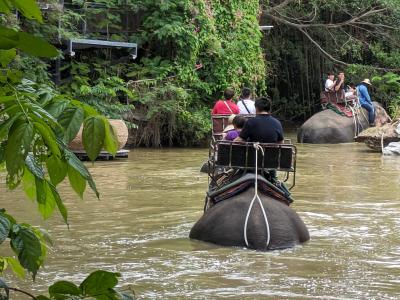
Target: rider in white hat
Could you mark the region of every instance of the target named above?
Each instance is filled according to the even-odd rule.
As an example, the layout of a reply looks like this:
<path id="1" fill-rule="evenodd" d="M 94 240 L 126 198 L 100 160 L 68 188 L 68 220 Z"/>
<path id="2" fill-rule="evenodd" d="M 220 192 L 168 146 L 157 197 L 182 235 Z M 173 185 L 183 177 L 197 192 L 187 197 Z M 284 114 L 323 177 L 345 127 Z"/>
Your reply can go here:
<path id="1" fill-rule="evenodd" d="M 369 86 L 373 86 L 372 85 L 369 79 L 365 79 L 361 82 L 364 83 L 365 83 L 369 85 Z"/>

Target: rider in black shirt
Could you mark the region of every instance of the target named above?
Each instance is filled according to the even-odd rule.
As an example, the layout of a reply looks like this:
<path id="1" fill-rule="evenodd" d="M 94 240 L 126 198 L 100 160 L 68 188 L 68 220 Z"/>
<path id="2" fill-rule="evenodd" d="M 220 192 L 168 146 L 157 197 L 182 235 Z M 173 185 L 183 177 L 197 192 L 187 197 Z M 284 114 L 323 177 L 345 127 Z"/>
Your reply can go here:
<path id="1" fill-rule="evenodd" d="M 271 105 L 271 101 L 267 98 L 260 98 L 255 101 L 255 105 L 256 111 L 257 116 L 247 121 L 239 136 L 234 141 L 269 143 L 282 143 L 284 138 L 283 135 L 283 129 L 280 121 L 270 115 Z"/>

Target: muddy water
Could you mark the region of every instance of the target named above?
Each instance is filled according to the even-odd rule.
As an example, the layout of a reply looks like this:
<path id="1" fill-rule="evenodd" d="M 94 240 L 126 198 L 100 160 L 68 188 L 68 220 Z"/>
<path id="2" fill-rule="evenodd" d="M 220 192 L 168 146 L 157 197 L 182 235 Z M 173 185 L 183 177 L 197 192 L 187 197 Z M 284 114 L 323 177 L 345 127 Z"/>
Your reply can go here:
<path id="1" fill-rule="evenodd" d="M 58 214 L 45 222 L 40 220 L 33 205 L 20 193 L 1 191 L 0 196 L 1 207 L 5 207 L 21 221 L 27 221 L 47 228 L 55 241 L 45 267 L 39 273 L 35 284 L 19 281 L 10 275 L 6 278 L 15 285 L 39 293 L 50 283 L 62 279 L 79 282 L 87 274 L 96 269 L 122 272 L 121 286 L 133 286 L 138 299 L 213 299 L 220 298 L 243 299 L 400 299 L 400 158 L 383 157 L 367 151 L 364 145 L 349 144 L 345 145 L 298 145 L 297 184 L 293 191 L 295 201 L 293 205 L 309 228 L 311 239 L 307 244 L 288 250 L 264 253 L 234 248 L 225 248 L 189 240 L 188 236 L 191 226 L 201 216 L 207 177 L 197 171 L 208 154 L 208 149 L 135 150 L 130 153 L 129 159 L 112 162 L 97 162 L 89 167 L 101 192 L 101 201 L 96 200 L 90 192 L 86 193 L 84 201 L 79 200 L 67 186 L 62 187 L 62 193 L 69 210 L 71 227 L 68 231 Z M 27 299 L 14 295 L 11 299 Z M 7 254 L 2 246 L 1 253 Z"/>

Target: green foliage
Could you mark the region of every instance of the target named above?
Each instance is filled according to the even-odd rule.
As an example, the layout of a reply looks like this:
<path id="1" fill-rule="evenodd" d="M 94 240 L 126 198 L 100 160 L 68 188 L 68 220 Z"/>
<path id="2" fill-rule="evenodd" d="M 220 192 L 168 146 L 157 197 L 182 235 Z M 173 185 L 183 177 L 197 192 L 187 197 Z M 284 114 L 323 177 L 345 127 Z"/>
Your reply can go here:
<path id="1" fill-rule="evenodd" d="M 93 272 L 87 277 L 83 281 L 79 286 L 75 285 L 73 282 L 65 281 L 59 281 L 51 285 L 48 290 L 48 296 L 42 295 L 37 296 L 33 299 L 42 300 L 65 300 L 69 299 L 73 300 L 86 299 L 93 299 L 102 300 L 106 299 L 113 300 L 134 300 L 134 294 L 132 291 L 122 292 L 115 289 L 118 282 L 118 279 L 121 275 L 117 273 L 99 270 Z M 0 291 L 5 289 L 6 295 L 5 299 L 9 299 L 10 289 L 5 282 L 0 279 Z M 3 262 L 0 259 L 0 268 Z"/>
<path id="2" fill-rule="evenodd" d="M 141 60 L 135 71 L 128 73 L 132 81 L 131 87 L 139 94 L 137 107 L 144 112 L 148 121 L 142 124 L 143 131 L 136 140 L 138 144 L 142 143 L 155 146 L 162 144 L 193 145 L 201 139 L 205 139 L 209 133 L 210 125 L 208 112 L 217 98 L 221 97 L 223 90 L 230 85 L 238 91 L 245 84 L 261 93 L 265 91 L 265 65 L 260 45 L 261 34 L 258 28 L 258 1 L 171 1 L 165 2 L 143 1 L 140 9 L 143 14 L 143 22 L 139 33 L 135 36 L 143 46 L 146 57 Z"/>
<path id="3" fill-rule="evenodd" d="M 82 197 L 87 183 L 99 198 L 94 181 L 84 164 L 65 146 L 75 135 L 83 123 L 84 125 L 84 145 L 92 160 L 97 157 L 103 144 L 110 153 L 116 154 L 116 137 L 107 120 L 92 107 L 59 93 L 50 84 L 43 84 L 48 75 L 41 76 L 42 82 L 35 82 L 24 77 L 24 61 L 16 54 L 18 49 L 34 56 L 53 57 L 58 54 L 55 48 L 42 39 L 22 31 L 0 26 L 0 63 L 3 69 L 0 75 L 0 168 L 7 171 L 6 184 L 11 190 L 22 184 L 27 197 L 36 202 L 40 213 L 45 219 L 51 216 L 56 207 L 68 225 L 68 214 L 56 187 L 68 174 L 72 187 Z M 9 240 L 12 250 L 18 258 L 0 256 L 0 275 L 9 267 L 19 276 L 23 277 L 26 269 L 34 279 L 46 256 L 49 239 L 46 233 L 28 224 L 19 223 L 2 208 L 0 212 L 0 245 Z M 27 18 L 42 20 L 39 8 L 34 0 L 0 0 L 0 12 L 9 13 L 15 7 Z M 110 287 L 99 296 L 82 291 L 83 296 L 92 296 L 98 299 L 123 299 L 113 288 L 116 285 Z M 7 300 L 10 289 L 0 279 L 0 289 L 5 289 Z M 93 134 L 88 143 L 85 139 L 89 139 L 88 133 Z"/>
<path id="4" fill-rule="evenodd" d="M 1 0 L 0 8 L 0 12 L 8 14 L 10 13 L 13 7 L 13 6 L 21 12 L 25 17 L 30 19 L 34 19 L 40 22 L 42 22 L 42 16 L 39 8 L 35 0 Z"/>
<path id="5" fill-rule="evenodd" d="M 87 154 L 91 160 L 95 160 L 101 150 L 103 146 L 105 136 L 105 132 L 104 119 L 95 116 L 86 119 L 84 123 L 83 132 L 83 142 L 86 150 L 88 148 Z"/>
<path id="6" fill-rule="evenodd" d="M 133 110 L 134 106 L 128 103 L 130 99 L 135 98 L 135 93 L 127 87 L 127 82 L 119 76 L 111 75 L 116 72 L 121 72 L 118 69 L 119 65 L 112 67 L 108 67 L 109 62 L 99 59 L 94 59 L 92 64 L 80 62 L 71 62 L 71 73 L 73 80 L 68 84 L 61 87 L 62 91 L 69 94 L 75 98 L 94 107 L 100 113 L 112 119 L 119 119 Z M 127 122 L 128 127 L 134 128 L 135 124 L 131 122 Z M 85 60 L 90 61 L 90 57 L 84 57 Z"/>
<path id="7" fill-rule="evenodd" d="M 72 106 L 72 107 L 67 108 L 62 112 L 64 113 L 60 114 L 59 119 L 58 119 L 60 124 L 63 128 L 64 129 L 64 133 L 62 138 L 65 143 L 69 143 L 70 142 L 74 139 L 77 134 L 84 119 L 84 112 L 82 108 L 80 107 L 76 107 Z"/>
<path id="8" fill-rule="evenodd" d="M 273 104 L 278 104 L 281 116 L 290 119 L 298 118 L 304 120 L 320 108 L 320 95 L 327 72 L 332 71 L 337 72 L 346 70 L 346 84 L 352 83 L 357 84 L 365 78 L 371 78 L 375 75 L 382 75 L 390 70 L 398 74 L 400 57 L 397 45 L 400 40 L 399 30 L 400 24 L 400 8 L 398 0 L 363 1 L 361 6 L 359 1 L 332 1 L 314 0 L 310 1 L 263 1 L 265 21 L 274 26 L 265 39 L 266 55 L 272 70 L 268 80 L 269 91 L 278 90 L 278 96 Z M 388 104 L 389 95 L 376 93 L 374 100 L 383 100 L 383 104 Z"/>
<path id="9" fill-rule="evenodd" d="M 118 273 L 103 271 L 94 271 L 78 286 L 71 282 L 65 281 L 58 281 L 49 287 L 49 297 L 41 295 L 41 299 L 49 299 L 53 300 L 66 299 L 84 299 L 91 298 L 100 300 L 104 299 L 117 300 L 128 300 L 135 299 L 131 293 L 120 292 L 115 289 L 118 282 L 118 278 L 122 275 Z"/>
<path id="10" fill-rule="evenodd" d="M 127 1 L 123 7 L 118 0 L 107 1 L 94 0 L 92 5 L 87 5 L 82 1 L 73 1 L 80 10 L 65 9 L 61 18 L 63 26 L 58 33 L 66 37 L 73 35 L 80 36 L 75 30 L 78 23 L 85 19 L 94 31 L 108 29 L 118 31 L 121 27 L 121 10 L 132 10 L 128 13 L 140 24 L 135 33 L 127 38 L 140 44 L 139 59 L 133 62 L 122 57 L 117 51 L 99 50 L 83 51 L 75 56 L 68 67 L 73 79 L 63 84 L 62 91 L 85 103 L 92 105 L 100 112 L 111 118 L 123 118 L 131 128 L 139 124 L 135 143 L 150 146 L 159 146 L 163 144 L 192 145 L 206 138 L 209 134 L 210 124 L 208 112 L 217 98 L 221 97 L 223 90 L 229 86 L 234 87 L 238 92 L 243 85 L 251 87 L 259 94 L 265 92 L 265 64 L 260 45 L 262 34 L 258 28 L 259 2 L 255 1 L 234 0 L 230 1 L 182 1 L 178 0 L 166 1 Z M 124 38 L 124 33 L 111 37 L 117 40 Z M 50 20 L 57 21 L 55 17 L 49 16 Z M 91 37 L 97 37 L 94 32 Z"/>
<path id="11" fill-rule="evenodd" d="M 44 40 L 22 31 L 17 31 L 0 25 L 0 48 L 6 50 L 17 48 L 29 54 L 41 57 L 55 57 L 58 53 L 57 49 L 53 46 L 49 44 Z"/>
<path id="12" fill-rule="evenodd" d="M 373 85 L 372 90 L 372 94 L 371 96 L 374 101 L 378 101 L 384 105 L 384 107 L 388 108 L 390 114 L 393 120 L 400 117 L 400 75 L 393 72 L 384 72 L 377 70 L 370 66 L 360 65 L 353 65 L 346 69 L 346 72 L 350 81 L 355 82 L 361 82 L 365 78 L 370 78 Z"/>
<path id="13" fill-rule="evenodd" d="M 377 75 L 372 78 L 372 82 L 376 90 L 376 94 L 385 96 L 387 98 L 383 99 L 388 105 L 389 109 L 392 119 L 396 119 L 400 118 L 400 75 L 390 72 L 389 72 L 381 76 Z"/>
<path id="14" fill-rule="evenodd" d="M 9 215 L 4 212 L 0 212 L 0 241 L 4 242 L 5 238 L 10 240 L 11 249 L 18 257 L 18 261 L 10 257 L 0 257 L 0 275 L 9 265 L 16 274 L 22 277 L 24 276 L 24 268 L 31 273 L 33 278 L 34 279 L 39 268 L 43 263 L 44 258 L 46 254 L 46 239 L 42 232 L 34 228 L 27 224 L 19 224 Z"/>

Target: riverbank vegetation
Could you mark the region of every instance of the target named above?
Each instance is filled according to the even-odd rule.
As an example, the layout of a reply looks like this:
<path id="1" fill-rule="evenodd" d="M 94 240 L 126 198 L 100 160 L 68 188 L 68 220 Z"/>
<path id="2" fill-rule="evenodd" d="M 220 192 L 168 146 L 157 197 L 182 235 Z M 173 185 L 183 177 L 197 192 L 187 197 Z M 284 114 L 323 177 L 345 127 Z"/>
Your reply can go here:
<path id="1" fill-rule="evenodd" d="M 72 1 L 73 4 L 60 7 L 53 3 L 46 12 L 48 23 L 39 27 L 24 19 L 20 25 L 57 43 L 62 39 L 74 37 L 79 38 L 85 37 L 135 42 L 140 45 L 137 60 L 132 60 L 126 51 L 113 49 L 92 49 L 77 51 L 72 59 L 66 52 L 61 64 L 61 78 L 59 90 L 68 95 L 93 106 L 110 117 L 123 116 L 131 128 L 138 126 L 139 130 L 132 130 L 130 144 L 157 147 L 164 145 L 195 145 L 208 137 L 210 130 L 210 109 L 215 99 L 221 97 L 223 90 L 230 85 L 239 91 L 242 85 L 249 86 L 259 93 L 266 91 L 265 82 L 266 67 L 260 43 L 263 35 L 258 29 L 258 18 L 259 6 L 258 1 L 232 1 L 226 2 L 201 0 L 195 1 L 186 0 L 156 1 L 127 1 L 122 6 L 118 0 L 106 1 L 95 0 L 90 3 L 83 1 Z M 44 75 L 40 78 L 47 82 L 49 78 Z M 46 68 L 41 64 L 41 71 Z"/>
<path id="2" fill-rule="evenodd" d="M 66 177 L 77 195 L 82 198 L 88 184 L 98 198 L 99 196 L 95 183 L 85 165 L 66 146 L 76 135 L 80 127 L 83 126 L 83 143 L 89 158 L 94 161 L 103 147 L 114 156 L 117 151 L 118 143 L 114 132 L 107 119 L 90 106 L 57 92 L 51 84 L 34 80 L 19 62 L 26 61 L 20 52 L 36 57 L 52 58 L 58 55 L 57 49 L 44 40 L 4 21 L 0 28 L 0 63 L 1 67 L 0 78 L 0 169 L 5 175 L 5 184 L 10 191 L 22 186 L 27 198 L 37 203 L 39 213 L 46 220 L 57 210 L 68 227 L 68 213 L 57 187 Z M 26 223 L 17 221 L 5 207 L 0 207 L 0 246 L 2 250 L 0 258 L 0 275 L 9 270 L 23 279 L 28 272 L 34 280 L 39 270 L 43 265 L 51 242 L 49 235 L 44 230 Z M 133 299 L 128 293 L 121 293 L 114 289 L 121 274 L 99 270 L 92 273 L 78 286 L 69 281 L 58 281 L 49 287 L 49 296 L 41 295 L 37 297 L 30 293 L 8 285 L 4 280 L 0 278 L 0 299 L 15 298 L 15 291 L 35 299 L 82 299 L 86 298 L 105 299 Z M 25 17 L 39 23 L 43 22 L 42 15 L 35 1 L 0 1 L 0 10 L 5 21 L 15 8 Z M 10 248 L 6 247 L 8 241 Z"/>
<path id="3" fill-rule="evenodd" d="M 51 80 L 50 71 L 58 78 L 58 91 L 90 105 L 111 118 L 123 117 L 131 129 L 129 144 L 156 147 L 164 145 L 184 146 L 201 144 L 210 133 L 210 109 L 226 87 L 231 86 L 238 92 L 243 85 L 252 88 L 255 96 L 267 93 L 273 98 L 273 110 L 281 119 L 301 122 L 320 109 L 319 96 L 324 78 L 329 70 L 345 70 L 347 83 L 357 83 L 366 77 L 373 78 L 374 87 L 373 97 L 395 112 L 399 106 L 398 94 L 392 85 L 398 81 L 400 55 L 396 46 L 399 41 L 400 6 L 398 1 L 364 1 L 361 6 L 359 1 L 321 1 L 301 2 L 288 0 L 282 1 L 208 1 L 204 0 L 138 1 L 96 0 L 92 1 L 72 0 L 60 6 L 57 1 L 46 1 L 49 5 L 44 12 L 47 23 L 39 27 L 33 21 L 9 18 L 5 21 L 47 38 L 60 48 L 67 38 L 95 38 L 139 43 L 138 56 L 134 61 L 125 50 L 118 49 L 87 49 L 75 51 L 75 56 L 71 57 L 65 51 L 55 74 L 55 61 L 35 61 L 35 68 L 31 58 L 23 58 L 19 64 L 37 80 L 48 84 Z M 275 25 L 267 34 L 257 28 L 261 25 Z"/>

